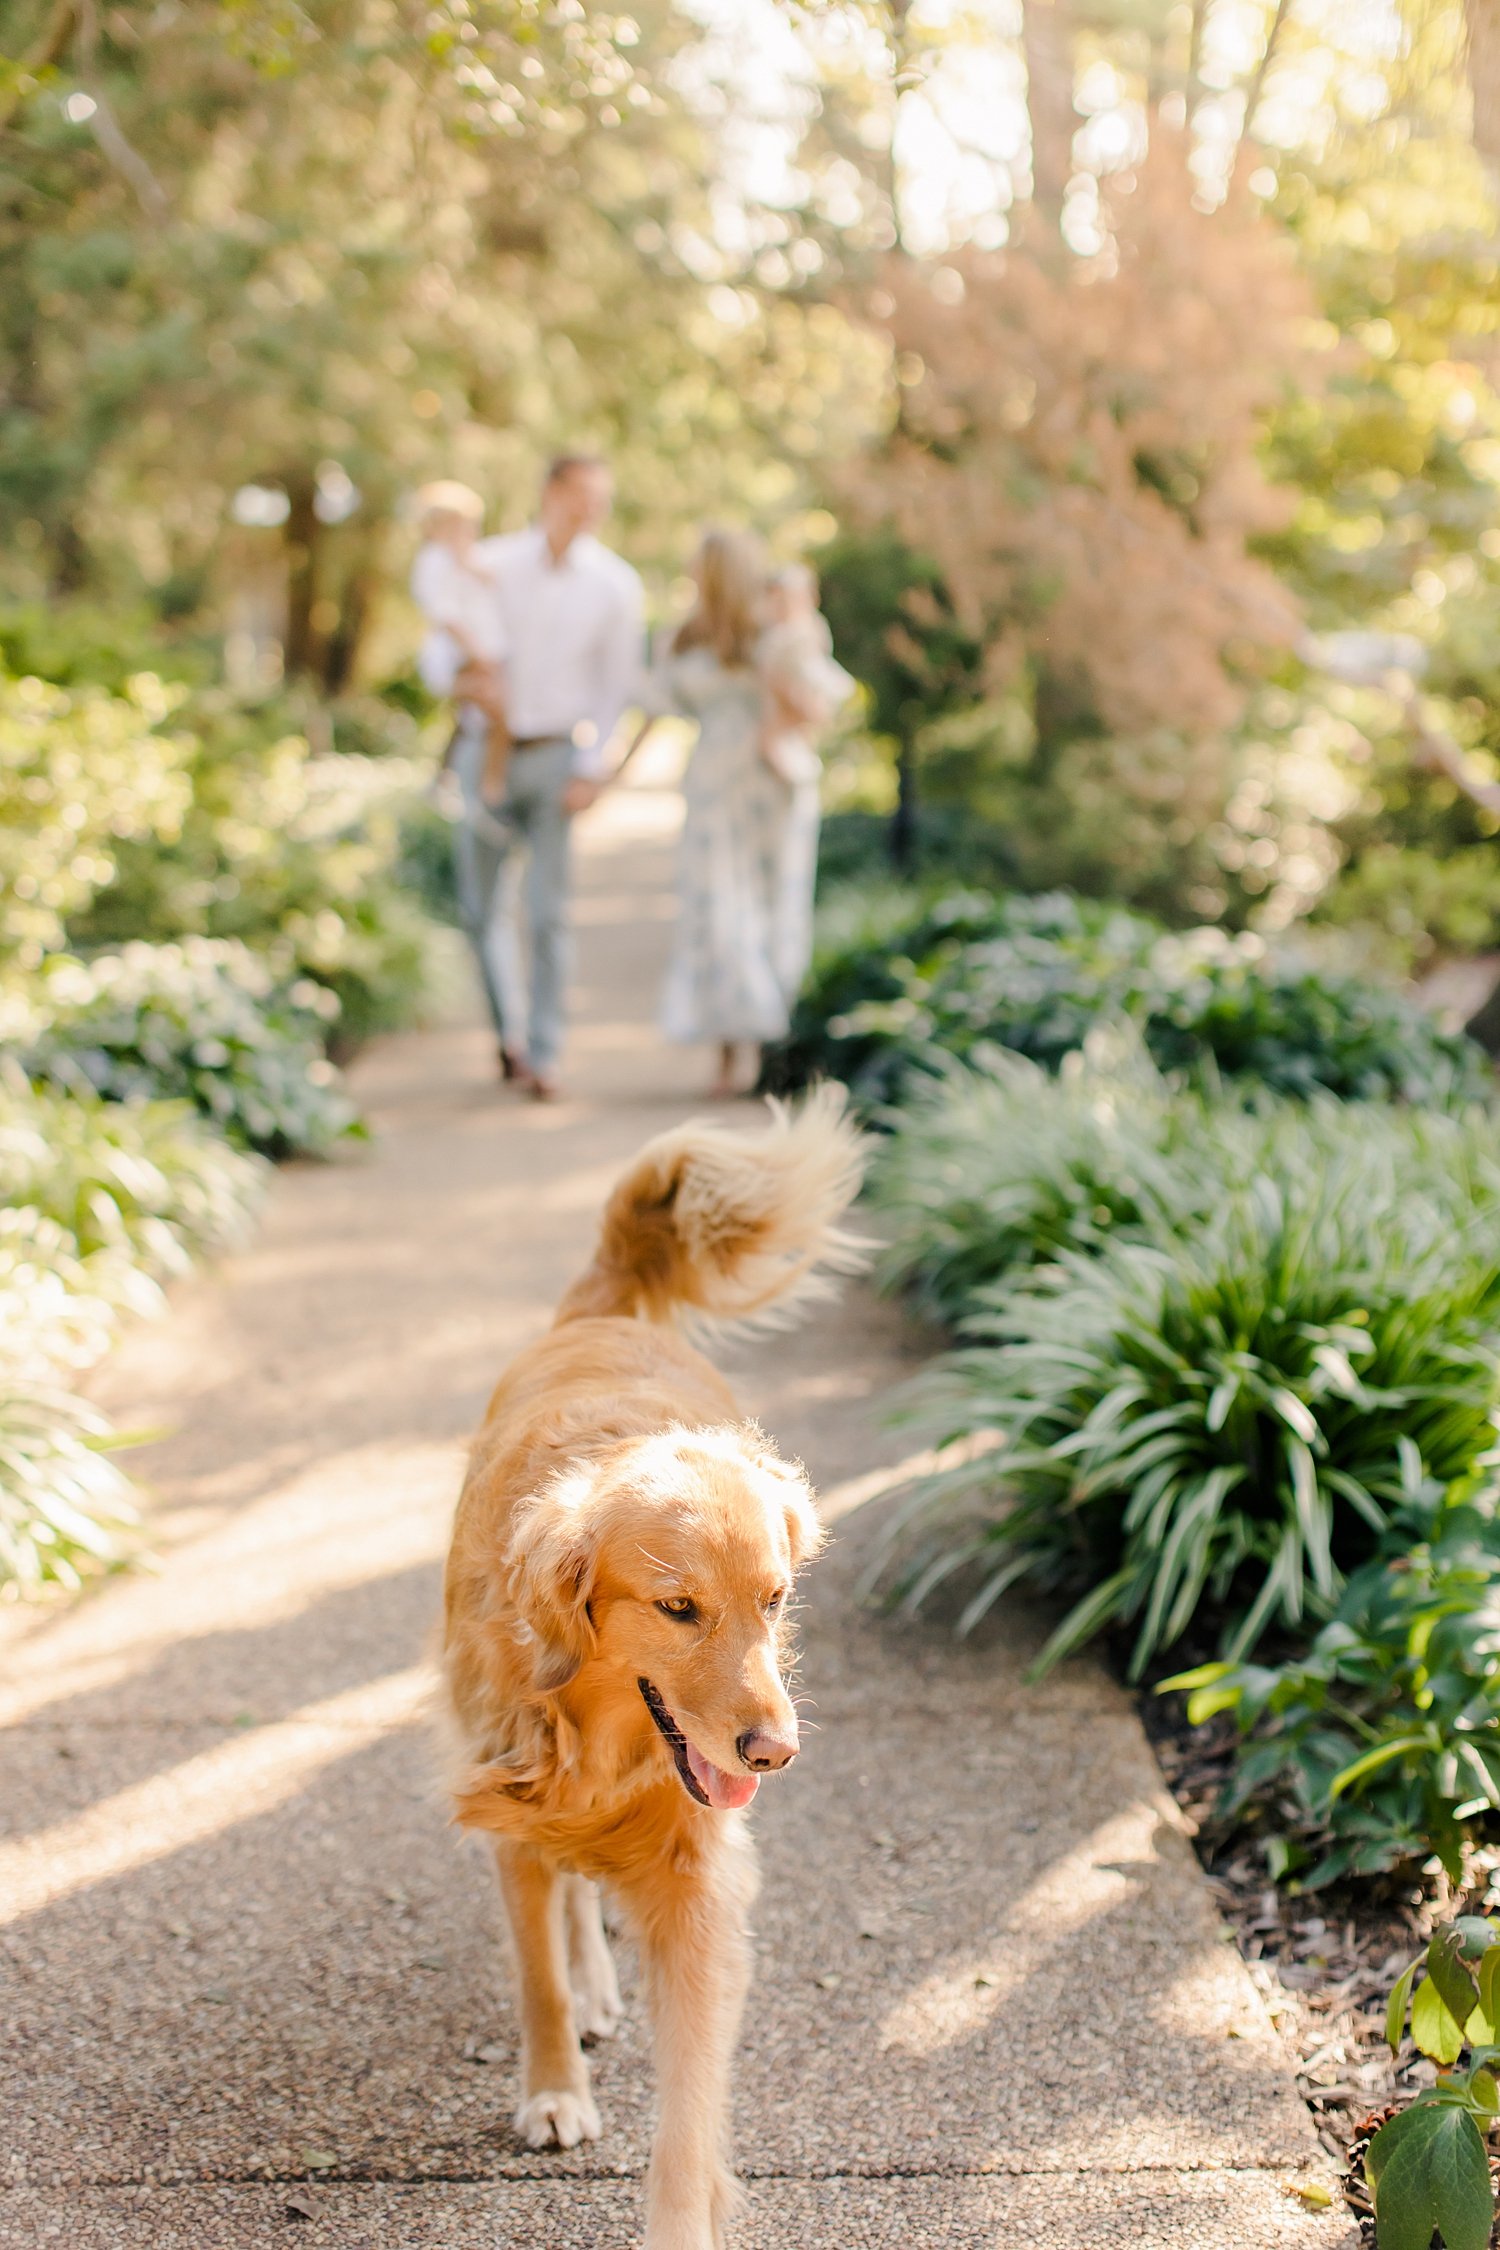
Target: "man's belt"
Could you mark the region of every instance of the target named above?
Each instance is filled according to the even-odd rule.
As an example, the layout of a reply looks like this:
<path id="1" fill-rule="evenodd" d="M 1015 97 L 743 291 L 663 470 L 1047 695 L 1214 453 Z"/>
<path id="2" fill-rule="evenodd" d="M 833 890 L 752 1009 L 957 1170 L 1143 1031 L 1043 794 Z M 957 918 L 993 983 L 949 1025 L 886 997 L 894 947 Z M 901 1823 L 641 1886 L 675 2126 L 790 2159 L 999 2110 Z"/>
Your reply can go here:
<path id="1" fill-rule="evenodd" d="M 512 736 L 510 743 L 511 750 L 522 751 L 537 748 L 570 744 L 570 735 L 559 732 L 522 737 Z"/>

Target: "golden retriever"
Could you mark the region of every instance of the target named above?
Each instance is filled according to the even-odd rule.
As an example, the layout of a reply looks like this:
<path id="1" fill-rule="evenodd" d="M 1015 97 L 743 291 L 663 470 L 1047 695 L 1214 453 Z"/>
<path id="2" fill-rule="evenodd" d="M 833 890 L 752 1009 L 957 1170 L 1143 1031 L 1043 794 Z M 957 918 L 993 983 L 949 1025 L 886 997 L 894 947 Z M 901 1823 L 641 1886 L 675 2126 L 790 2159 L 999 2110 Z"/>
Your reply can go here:
<path id="1" fill-rule="evenodd" d="M 720 2250 L 736 2200 L 727 2133 L 730 2061 L 749 1973 L 747 1919 L 756 1881 L 744 1813 L 762 1778 L 797 1755 L 799 1722 L 787 1691 L 787 1607 L 796 1572 L 823 1540 L 806 1481 L 742 1418 L 722 1377 L 679 1331 L 684 1319 L 741 1322 L 817 1288 L 821 1273 L 858 1262 L 839 1221 L 859 1187 L 860 1145 L 833 1088 L 755 1134 L 694 1123 L 652 1141 L 610 1197 L 594 1262 L 563 1300 L 550 1335 L 515 1361 L 491 1398 L 459 1504 L 445 1583 L 444 1677 L 461 1750 L 455 1797 L 459 1823 L 491 1834 L 519 1968 L 523 2087 L 515 2124 L 530 2145 L 571 2147 L 600 2133 L 580 2037 L 609 2034 L 621 2005 L 594 1884 L 606 1884 L 638 1938 L 654 2022 L 660 2112 L 648 2174 L 646 2250 Z"/>

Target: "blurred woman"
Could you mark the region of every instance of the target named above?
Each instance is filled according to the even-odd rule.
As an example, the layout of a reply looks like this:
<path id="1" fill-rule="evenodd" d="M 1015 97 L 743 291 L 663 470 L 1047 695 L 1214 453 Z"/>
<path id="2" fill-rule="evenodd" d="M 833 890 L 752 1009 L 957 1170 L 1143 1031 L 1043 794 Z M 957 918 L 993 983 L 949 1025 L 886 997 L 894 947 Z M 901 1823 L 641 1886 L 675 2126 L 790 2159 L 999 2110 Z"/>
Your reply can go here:
<path id="1" fill-rule="evenodd" d="M 697 598 L 655 675 L 655 711 L 674 711 L 697 724 L 698 734 L 684 778 L 685 818 L 680 847 L 678 925 L 662 998 L 662 1029 L 675 1042 L 712 1044 L 718 1053 L 713 1093 L 726 1097 L 755 1084 L 762 1045 L 785 1035 L 792 1001 L 806 965 L 799 934 L 809 925 L 817 822 L 816 791 L 790 788 L 761 755 L 765 689 L 757 663 L 768 575 L 760 544 L 750 535 L 712 530 L 704 533 L 692 568 Z M 812 850 L 788 849 L 790 829 L 812 823 Z"/>

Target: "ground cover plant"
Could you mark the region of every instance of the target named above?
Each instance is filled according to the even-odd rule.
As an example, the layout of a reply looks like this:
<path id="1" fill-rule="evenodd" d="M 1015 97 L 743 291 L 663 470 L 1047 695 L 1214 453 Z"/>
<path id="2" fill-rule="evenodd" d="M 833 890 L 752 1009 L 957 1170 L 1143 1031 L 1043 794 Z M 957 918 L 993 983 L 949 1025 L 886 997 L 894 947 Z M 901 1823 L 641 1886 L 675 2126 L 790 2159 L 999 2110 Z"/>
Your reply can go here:
<path id="1" fill-rule="evenodd" d="M 258 1203 L 264 1166 L 232 1148 L 184 1103 L 123 1104 L 32 1087 L 16 1072 L 0 1081 L 0 1595 L 77 1585 L 86 1574 L 118 1562 L 130 1551 L 139 1518 L 130 1483 L 110 1453 L 118 1433 L 71 1386 L 107 1351 L 121 1316 L 160 1309 L 160 1283 L 242 1235 Z"/>
<path id="2" fill-rule="evenodd" d="M 1115 1635 L 1132 1678 L 1160 1677 L 1174 1650 L 1218 1644 L 1219 1656 L 1169 1684 L 1189 1692 L 1195 1722 L 1231 1711 L 1243 1735 L 1216 1816 L 1251 1822 L 1271 1874 L 1307 1885 L 1410 1874 L 1436 1857 L 1454 1881 L 1500 1811 L 1500 1652 L 1496 1462 L 1500 1345 L 1500 1141 L 1492 1114 L 1314 1100 L 1232 1100 L 1164 1078 L 1135 1039 L 1099 1032 L 1055 1074 L 998 1050 L 919 1085 L 882 1145 L 871 1189 L 886 1232 L 885 1275 L 961 1336 L 916 1406 L 926 1433 L 955 1451 L 906 1496 L 877 1559 L 876 1583 L 914 1608 L 959 1585 L 958 1628 L 971 1631 L 1009 1586 L 1025 1581 L 1064 1605 L 1041 1669 L 1100 1634 Z"/>
<path id="3" fill-rule="evenodd" d="M 1060 892 L 1032 896 L 964 892 L 899 909 L 899 893 L 882 895 L 871 921 L 836 901 L 785 1043 L 767 1059 L 767 1085 L 788 1088 L 828 1075 L 842 1079 L 868 1109 L 903 1098 L 915 1081 L 999 1044 L 1054 1068 L 1101 1023 L 1132 1023 L 1163 1069 L 1240 1081 L 1297 1097 L 1321 1090 L 1360 1100 L 1391 1098 L 1445 1105 L 1478 1098 L 1488 1082 L 1485 1059 L 1473 1042 L 1445 1032 L 1412 1002 L 1365 982 L 1276 961 L 1258 940 L 1209 929 L 1173 934 L 1139 915 Z"/>
<path id="4" fill-rule="evenodd" d="M 1019 1576 L 1083 1594 L 1049 1646 L 1048 1663 L 1109 1625 L 1131 1624 L 1137 1675 L 1207 1606 L 1242 1654 L 1272 1622 L 1291 1624 L 1337 1600 L 1347 1570 L 1365 1559 L 1410 1491 L 1414 1464 L 1442 1486 L 1473 1472 L 1493 1441 L 1500 1274 L 1495 1228 L 1498 1173 L 1487 1120 L 1366 1109 L 1354 1134 L 1336 1105 L 1275 1104 L 1260 1112 L 1101 1081 L 1021 1080 L 1010 1070 L 968 1094 L 967 1129 L 898 1254 L 940 1301 L 967 1297 L 966 1342 L 929 1389 L 926 1412 L 940 1441 L 989 1444 L 980 1463 L 941 1472 L 921 1486 L 906 1524 L 932 1552 L 906 1576 L 908 1598 L 918 1598 L 963 1562 L 988 1564 L 969 1622 Z M 1019 1200 L 1056 1243 L 1044 1265 L 1017 1261 L 1008 1235 Z M 951 1262 L 980 1256 L 962 1213 L 976 1204 L 996 1217 L 991 1282 Z M 899 1131 L 876 1194 L 908 1197 L 913 1160 Z M 1103 1202 L 1093 1176 L 1101 1148 L 1126 1153 Z M 919 1146 L 930 1147 L 938 1104 L 915 1117 Z M 1007 1110 L 1024 1122 L 1030 1165 L 1003 1123 Z"/>
<path id="5" fill-rule="evenodd" d="M 235 1144 L 274 1155 L 325 1151 L 355 1126 L 355 1114 L 324 1052 L 323 1032 L 337 1005 L 324 988 L 307 979 L 283 986 L 257 954 L 234 941 L 198 939 L 167 945 L 132 944 L 85 962 L 67 954 L 50 957 L 30 984 L 29 1007 L 14 1035 L 21 1066 L 31 1080 L 123 1103 L 163 1098 L 188 1100 Z"/>
<path id="6" fill-rule="evenodd" d="M 1257 1804 L 1271 1817 L 1265 1852 L 1272 1871 L 1314 1891 L 1345 1876 L 1410 1875 L 1435 1855 L 1452 1885 L 1462 1885 L 1469 1847 L 1500 1829 L 1500 1533 L 1489 1492 L 1482 1504 L 1419 1492 L 1397 1516 L 1378 1556 L 1352 1575 L 1331 1617 L 1310 1642 L 1276 1663 L 1212 1663 L 1164 1681 L 1161 1689 L 1186 1691 L 1188 1720 L 1200 1725 L 1222 1710 L 1232 1713 L 1241 1734 L 1240 1756 L 1216 1811 L 1230 1820 Z"/>

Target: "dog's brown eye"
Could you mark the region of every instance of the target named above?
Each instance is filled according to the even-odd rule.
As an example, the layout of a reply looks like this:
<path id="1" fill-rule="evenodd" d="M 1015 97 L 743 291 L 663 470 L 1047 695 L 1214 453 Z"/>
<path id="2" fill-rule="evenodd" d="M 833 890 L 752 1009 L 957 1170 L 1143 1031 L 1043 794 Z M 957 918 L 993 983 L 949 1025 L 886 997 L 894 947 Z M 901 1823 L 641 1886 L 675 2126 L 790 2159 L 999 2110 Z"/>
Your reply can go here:
<path id="1" fill-rule="evenodd" d="M 678 1596 L 660 1600 L 655 1604 L 662 1613 L 681 1621 L 694 1621 L 698 1613 L 695 1603 L 687 1596 Z"/>
<path id="2" fill-rule="evenodd" d="M 786 1598 L 786 1589 L 781 1589 L 774 1593 L 767 1599 L 765 1606 L 767 1613 L 773 1615 L 781 1608 Z"/>

